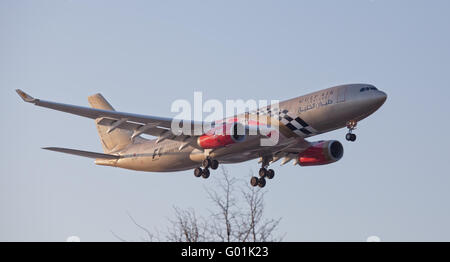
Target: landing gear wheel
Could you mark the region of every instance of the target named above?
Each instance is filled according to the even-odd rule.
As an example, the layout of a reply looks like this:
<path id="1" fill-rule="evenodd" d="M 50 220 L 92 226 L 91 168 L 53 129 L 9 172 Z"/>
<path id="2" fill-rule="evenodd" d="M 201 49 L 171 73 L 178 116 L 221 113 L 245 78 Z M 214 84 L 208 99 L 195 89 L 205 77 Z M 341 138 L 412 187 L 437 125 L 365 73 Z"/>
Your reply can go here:
<path id="1" fill-rule="evenodd" d="M 355 135 L 357 134 L 347 133 L 346 138 L 347 141 L 351 141 L 352 142 L 356 141 L 357 136 Z"/>
<path id="2" fill-rule="evenodd" d="M 263 168 L 260 168 L 259 172 L 259 176 L 262 178 L 266 176 L 267 172 L 266 168 L 262 167 Z"/>
<path id="3" fill-rule="evenodd" d="M 347 133 L 345 138 L 346 138 L 347 141 L 351 141 L 352 135 L 351 133 Z"/>
<path id="4" fill-rule="evenodd" d="M 250 181 L 251 186 L 255 187 L 259 185 L 258 184 L 259 181 L 257 177 L 252 177 Z"/>
<path id="5" fill-rule="evenodd" d="M 220 163 L 216 160 L 214 158 L 211 162 L 211 167 L 214 171 L 215 170 L 218 168 L 219 164 Z"/>
<path id="6" fill-rule="evenodd" d="M 267 169 L 266 177 L 269 179 L 273 179 L 275 174 L 275 173 L 273 169 L 269 169 L 268 171 Z"/>
<path id="7" fill-rule="evenodd" d="M 262 177 L 258 179 L 258 186 L 261 188 L 265 187 L 266 183 L 266 181 L 264 177 Z"/>
<path id="8" fill-rule="evenodd" d="M 195 177 L 199 177 L 203 175 L 202 174 L 203 170 L 199 167 L 197 168 L 195 168 L 194 171 L 194 175 Z"/>
<path id="9" fill-rule="evenodd" d="M 203 178 L 206 179 L 210 176 L 210 173 L 209 168 L 208 170 L 207 168 L 203 170 L 202 175 Z"/>
<path id="10" fill-rule="evenodd" d="M 211 165 L 211 159 L 207 158 L 202 161 L 202 166 L 206 169 L 210 167 Z"/>

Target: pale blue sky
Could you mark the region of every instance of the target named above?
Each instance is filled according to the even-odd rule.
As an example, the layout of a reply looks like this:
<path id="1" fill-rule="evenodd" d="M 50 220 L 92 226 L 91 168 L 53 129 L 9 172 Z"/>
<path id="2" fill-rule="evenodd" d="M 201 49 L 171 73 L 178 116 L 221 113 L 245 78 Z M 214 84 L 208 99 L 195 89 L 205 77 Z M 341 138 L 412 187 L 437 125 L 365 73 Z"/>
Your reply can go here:
<path id="1" fill-rule="evenodd" d="M 267 216 L 283 218 L 280 229 L 289 241 L 363 241 L 373 234 L 385 241 L 450 241 L 450 192 L 448 119 L 450 60 L 450 1 L 126 1 L 0 1 L 0 103 L 2 128 L 0 134 L 2 148 L 0 171 L 0 241 L 64 241 L 68 236 L 77 235 L 84 241 L 115 241 L 110 229 L 131 240 L 138 240 L 142 234 L 128 219 L 126 210 L 147 227 L 165 227 L 173 205 L 204 210 L 210 207 L 202 188 L 212 184 L 210 180 L 195 179 L 191 171 L 172 173 L 149 173 L 95 166 L 93 160 L 41 150 L 42 146 L 61 146 L 100 152 L 101 148 L 93 121 L 24 104 L 13 90 L 20 88 L 39 98 L 87 106 L 87 96 L 100 91 L 120 111 L 171 117 L 170 106 L 175 99 L 193 100 L 193 91 L 202 91 L 205 99 L 286 99 L 338 84 L 361 82 L 373 84 L 388 94 L 388 101 L 378 112 L 359 124 L 357 143 L 346 143 L 344 129 L 322 135 L 318 139 L 337 139 L 344 143 L 345 154 L 342 160 L 332 165 L 306 168 L 274 165 L 278 177 L 267 186 Z M 247 179 L 249 169 L 258 170 L 257 161 L 227 166 L 231 174 Z"/>

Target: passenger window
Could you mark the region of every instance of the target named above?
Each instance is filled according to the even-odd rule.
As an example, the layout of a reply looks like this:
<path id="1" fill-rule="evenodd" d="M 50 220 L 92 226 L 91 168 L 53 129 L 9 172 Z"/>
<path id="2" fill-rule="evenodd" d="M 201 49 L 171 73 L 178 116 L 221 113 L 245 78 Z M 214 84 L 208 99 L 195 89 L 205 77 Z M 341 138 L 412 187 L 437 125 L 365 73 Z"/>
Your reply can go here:
<path id="1" fill-rule="evenodd" d="M 363 87 L 365 88 L 361 88 L 360 91 L 361 92 L 372 90 L 379 90 L 377 88 L 373 87 Z"/>

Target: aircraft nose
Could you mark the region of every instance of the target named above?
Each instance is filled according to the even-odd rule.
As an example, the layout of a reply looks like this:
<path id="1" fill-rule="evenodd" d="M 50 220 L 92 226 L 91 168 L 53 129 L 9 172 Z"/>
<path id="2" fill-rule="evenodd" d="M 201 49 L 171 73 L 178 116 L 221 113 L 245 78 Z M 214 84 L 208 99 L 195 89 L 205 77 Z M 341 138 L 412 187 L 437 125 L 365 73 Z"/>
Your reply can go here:
<path id="1" fill-rule="evenodd" d="M 385 92 L 377 90 L 377 92 L 373 94 L 373 95 L 370 100 L 373 105 L 378 108 L 380 107 L 384 104 L 387 99 L 387 94 Z"/>
<path id="2" fill-rule="evenodd" d="M 376 98 L 378 102 L 380 102 L 382 105 L 387 99 L 387 94 L 385 92 L 378 90 L 377 98 Z"/>

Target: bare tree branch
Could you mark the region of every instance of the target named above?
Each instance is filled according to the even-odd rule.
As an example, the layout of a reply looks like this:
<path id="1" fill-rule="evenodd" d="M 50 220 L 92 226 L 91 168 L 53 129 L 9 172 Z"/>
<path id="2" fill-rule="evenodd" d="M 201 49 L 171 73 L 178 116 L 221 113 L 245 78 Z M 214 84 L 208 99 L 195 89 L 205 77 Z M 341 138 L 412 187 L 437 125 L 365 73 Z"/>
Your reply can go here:
<path id="1" fill-rule="evenodd" d="M 228 171 L 222 166 L 221 170 L 222 176 L 217 182 L 219 188 L 219 192 L 211 189 L 205 189 L 211 201 L 214 205 L 219 211 L 217 212 L 211 212 L 211 216 L 215 219 L 211 219 L 212 223 L 211 227 L 213 232 L 211 231 L 212 235 L 216 235 L 217 239 L 214 241 L 230 242 L 234 240 L 232 235 L 233 231 L 233 225 L 237 214 L 236 201 L 234 195 L 236 179 L 229 176 Z"/>
<path id="2" fill-rule="evenodd" d="M 175 219 L 170 219 L 171 226 L 168 230 L 167 239 L 168 241 L 183 242 L 199 242 L 207 240 L 206 231 L 208 227 L 206 223 L 203 218 L 198 218 L 194 210 L 192 209 L 183 210 L 174 206 L 175 215 Z"/>
<path id="3" fill-rule="evenodd" d="M 128 242 L 128 241 L 122 238 L 113 231 L 111 229 L 110 231 L 114 237 L 116 237 L 119 241 L 124 242 Z"/>
<path id="4" fill-rule="evenodd" d="M 154 240 L 154 236 L 151 232 L 150 230 L 136 222 L 136 221 L 128 211 L 127 210 L 127 214 L 132 221 L 136 226 L 142 230 L 147 234 L 148 240 L 145 241 L 149 242 L 152 242 Z"/>
<path id="5" fill-rule="evenodd" d="M 281 241 L 283 237 L 274 236 L 282 218 L 274 219 L 268 219 L 264 218 L 265 210 L 264 197 L 266 192 L 257 187 L 253 187 L 246 183 L 246 186 L 241 188 L 236 185 L 239 182 L 243 181 L 230 176 L 227 171 L 222 165 L 221 176 L 214 178 L 216 187 L 204 188 L 207 194 L 214 207 L 207 218 L 198 217 L 194 209 L 182 209 L 174 206 L 174 218 L 169 219 L 170 226 L 168 227 L 165 239 L 168 241 L 179 242 L 195 242 L 210 241 L 233 242 L 252 242 L 275 241 Z M 135 225 L 146 233 L 149 241 L 153 241 L 156 237 L 152 232 L 140 224 L 127 212 L 129 217 Z M 121 238 L 111 231 L 115 237 L 122 241 L 126 241 Z M 249 174 L 253 177 L 253 171 Z"/>

